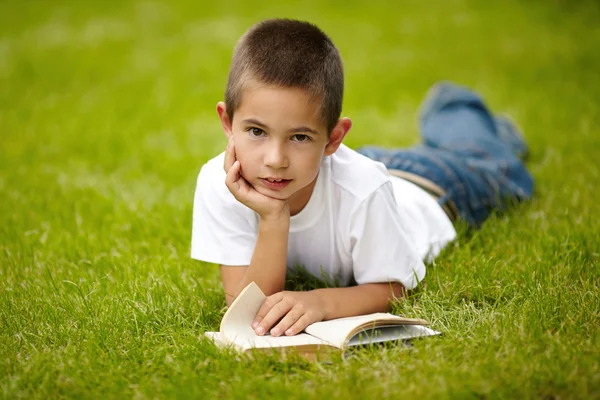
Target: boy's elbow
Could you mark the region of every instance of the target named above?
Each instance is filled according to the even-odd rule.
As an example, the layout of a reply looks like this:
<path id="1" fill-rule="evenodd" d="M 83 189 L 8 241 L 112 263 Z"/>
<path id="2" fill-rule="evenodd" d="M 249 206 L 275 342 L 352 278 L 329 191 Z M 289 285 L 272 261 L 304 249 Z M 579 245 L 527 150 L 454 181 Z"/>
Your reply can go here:
<path id="1" fill-rule="evenodd" d="M 407 296 L 407 291 L 405 287 L 399 282 L 389 282 L 385 283 L 381 283 L 373 284 L 376 288 L 378 294 L 377 296 L 380 300 L 383 307 L 384 302 L 387 308 L 396 300 L 403 298 Z M 375 293 L 372 294 L 375 295 Z"/>
<path id="2" fill-rule="evenodd" d="M 393 299 L 392 300 L 396 298 L 402 298 L 406 297 L 407 293 L 407 291 L 403 284 L 399 282 L 392 282 L 390 286 L 391 291 Z"/>

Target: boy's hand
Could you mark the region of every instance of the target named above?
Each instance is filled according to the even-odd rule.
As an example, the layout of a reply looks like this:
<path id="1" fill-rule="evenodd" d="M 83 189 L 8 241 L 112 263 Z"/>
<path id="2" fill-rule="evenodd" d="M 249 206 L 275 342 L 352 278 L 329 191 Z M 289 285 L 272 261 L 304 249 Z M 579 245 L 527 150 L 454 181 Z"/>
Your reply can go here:
<path id="1" fill-rule="evenodd" d="M 240 202 L 258 213 L 261 218 L 268 218 L 284 216 L 289 216 L 289 208 L 287 200 L 282 200 L 269 197 L 258 192 L 242 175 L 240 162 L 236 158 L 234 142 L 232 136 L 229 140 L 225 153 L 224 169 L 227 174 L 225 182 L 227 187 L 236 199 Z"/>
<path id="2" fill-rule="evenodd" d="M 272 336 L 277 336 L 284 335 L 289 336 L 297 334 L 302 331 L 309 325 L 315 322 L 322 321 L 326 316 L 325 307 L 320 297 L 314 291 L 310 292 L 302 292 L 284 291 L 272 295 L 267 298 L 257 313 L 252 325 L 257 335 L 263 336 L 269 329 Z"/>

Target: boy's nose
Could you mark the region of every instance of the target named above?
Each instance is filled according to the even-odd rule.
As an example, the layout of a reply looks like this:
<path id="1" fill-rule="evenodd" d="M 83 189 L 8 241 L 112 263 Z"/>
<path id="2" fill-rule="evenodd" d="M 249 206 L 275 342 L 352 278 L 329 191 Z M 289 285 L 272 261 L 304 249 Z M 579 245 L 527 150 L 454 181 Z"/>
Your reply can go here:
<path id="1" fill-rule="evenodd" d="M 282 168 L 286 168 L 288 165 L 288 159 L 285 151 L 281 145 L 274 145 L 269 147 L 265 155 L 265 164 L 269 167 L 276 169 Z"/>

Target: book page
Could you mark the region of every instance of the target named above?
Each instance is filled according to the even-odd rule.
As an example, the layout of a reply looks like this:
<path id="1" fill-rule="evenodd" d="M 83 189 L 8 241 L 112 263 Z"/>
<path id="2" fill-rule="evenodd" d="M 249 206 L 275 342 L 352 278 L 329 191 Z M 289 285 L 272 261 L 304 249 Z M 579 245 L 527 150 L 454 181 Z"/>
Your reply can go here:
<path id="1" fill-rule="evenodd" d="M 232 343 L 227 340 L 220 332 L 205 332 L 204 335 L 205 336 L 212 340 L 216 345 L 223 346 L 231 345 Z"/>
<path id="2" fill-rule="evenodd" d="M 305 333 L 301 333 L 293 336 L 284 336 L 274 337 L 269 335 L 261 336 L 256 336 L 249 338 L 245 338 L 242 340 L 237 340 L 236 344 L 240 346 L 245 350 L 253 348 L 264 348 L 287 347 L 296 347 L 306 345 L 329 345 L 327 342 L 312 336 Z"/>
<path id="3" fill-rule="evenodd" d="M 364 328 L 371 331 L 376 322 L 379 325 L 387 325 L 391 326 L 408 324 L 412 325 L 417 324 L 428 324 L 424 320 L 404 318 L 387 313 L 375 313 L 373 314 L 342 318 L 328 321 L 318 322 L 310 325 L 304 330 L 309 334 L 328 342 L 332 345 L 341 348 L 355 335 L 352 333 L 363 325 L 368 325 Z"/>
<path id="4" fill-rule="evenodd" d="M 251 324 L 256 314 L 262 305 L 266 297 L 255 282 L 251 282 L 237 297 L 224 315 L 220 325 L 220 333 L 231 341 L 235 341 L 237 337 L 242 341 L 248 338 L 257 337 Z"/>

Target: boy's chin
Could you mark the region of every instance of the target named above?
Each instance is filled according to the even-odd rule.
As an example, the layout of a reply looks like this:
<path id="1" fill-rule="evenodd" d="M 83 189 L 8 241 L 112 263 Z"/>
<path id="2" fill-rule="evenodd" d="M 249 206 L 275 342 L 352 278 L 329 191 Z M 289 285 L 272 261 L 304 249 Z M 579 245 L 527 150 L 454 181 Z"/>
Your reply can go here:
<path id="1" fill-rule="evenodd" d="M 264 188 L 256 188 L 255 186 L 255 190 L 256 190 L 260 193 L 268 197 L 279 200 L 285 200 L 289 199 L 290 195 L 286 193 L 276 191 L 272 191 Z"/>

